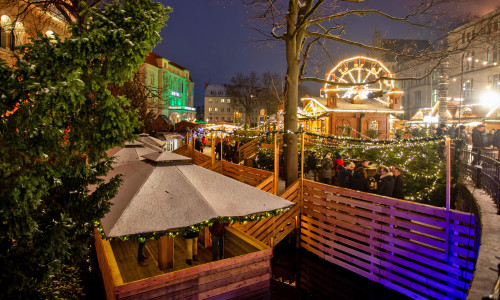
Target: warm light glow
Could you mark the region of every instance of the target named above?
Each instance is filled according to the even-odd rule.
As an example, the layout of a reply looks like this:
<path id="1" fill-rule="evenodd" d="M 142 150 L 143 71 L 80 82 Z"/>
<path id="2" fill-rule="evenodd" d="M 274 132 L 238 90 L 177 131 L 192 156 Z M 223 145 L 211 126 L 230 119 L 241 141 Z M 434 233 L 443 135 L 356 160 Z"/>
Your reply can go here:
<path id="1" fill-rule="evenodd" d="M 500 107 L 500 105 L 498 105 L 494 107 L 486 114 L 486 118 L 487 118 L 495 111 Z"/>
<path id="2" fill-rule="evenodd" d="M 481 105 L 490 108 L 492 108 L 500 104 L 500 96 L 497 92 L 489 90 L 487 91 L 486 91 L 481 95 L 480 100 Z"/>
<path id="3" fill-rule="evenodd" d="M 373 82 L 382 77 L 394 78 L 394 74 L 390 72 L 384 64 L 378 60 L 362 56 L 358 56 L 340 61 L 330 72 L 326 74 L 326 79 L 333 82 L 347 84 L 345 85 L 325 84 L 324 91 L 334 90 L 344 92 L 341 96 L 342 98 L 359 96 L 363 99 L 366 99 L 371 92 L 394 88 L 394 80 L 380 80 L 374 83 L 368 84 L 368 82 Z"/>

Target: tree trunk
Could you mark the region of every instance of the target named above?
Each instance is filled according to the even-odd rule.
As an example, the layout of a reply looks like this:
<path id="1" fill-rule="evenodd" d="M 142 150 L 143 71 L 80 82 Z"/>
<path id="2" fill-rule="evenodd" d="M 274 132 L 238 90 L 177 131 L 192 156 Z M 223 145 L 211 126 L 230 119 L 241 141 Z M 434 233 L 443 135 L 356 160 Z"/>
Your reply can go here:
<path id="1" fill-rule="evenodd" d="M 298 5 L 294 1 L 290 1 L 289 12 L 287 16 L 287 28 L 286 49 L 287 68 L 286 85 L 286 97 L 284 123 L 284 146 L 286 145 L 285 159 L 286 169 L 286 186 L 289 186 L 298 179 L 298 146 L 297 125 L 298 93 L 300 59 L 301 39 L 302 35 L 295 32 L 298 13 Z"/>

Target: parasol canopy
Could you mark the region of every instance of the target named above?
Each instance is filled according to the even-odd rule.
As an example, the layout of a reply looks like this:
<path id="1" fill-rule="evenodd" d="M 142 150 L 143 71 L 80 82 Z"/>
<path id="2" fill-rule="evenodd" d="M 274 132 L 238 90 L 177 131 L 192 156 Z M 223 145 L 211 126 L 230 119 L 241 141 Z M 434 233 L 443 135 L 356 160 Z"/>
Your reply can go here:
<path id="1" fill-rule="evenodd" d="M 119 165 L 106 176 L 110 178 L 118 174 L 123 174 L 123 183 L 120 187 L 109 212 L 101 221 L 103 231 L 108 238 L 147 233 L 165 231 L 190 226 L 218 217 L 237 217 L 267 212 L 292 206 L 292 202 L 220 174 L 192 164 L 176 164 L 170 165 L 137 160 L 131 163 Z M 156 158 L 151 154 L 145 157 L 152 156 L 152 160 L 156 160 L 163 155 L 170 155 L 174 153 L 161 154 Z"/>

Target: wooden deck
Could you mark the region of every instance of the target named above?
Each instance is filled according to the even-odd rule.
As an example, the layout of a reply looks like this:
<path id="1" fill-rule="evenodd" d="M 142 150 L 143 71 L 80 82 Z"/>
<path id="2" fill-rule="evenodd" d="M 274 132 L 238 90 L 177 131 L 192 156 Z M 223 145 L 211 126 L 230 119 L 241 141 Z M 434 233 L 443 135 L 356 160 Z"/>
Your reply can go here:
<path id="1" fill-rule="evenodd" d="M 111 245 L 124 283 L 135 281 L 180 270 L 199 265 L 208 263 L 212 261 L 212 251 L 211 247 L 204 248 L 200 242 L 198 244 L 198 261 L 192 262 L 191 266 L 186 263 L 187 255 L 186 243 L 184 237 L 176 237 L 174 240 L 174 268 L 168 269 L 164 271 L 160 270 L 158 263 L 158 241 L 150 240 L 146 242 L 144 253 L 150 257 L 146 261 L 149 265 L 144 267 L 137 264 L 138 243 L 130 241 L 111 241 Z"/>
<path id="2" fill-rule="evenodd" d="M 158 266 L 158 241 L 147 241 L 144 253 L 151 257 L 146 261 L 150 264 L 144 267 L 137 264 L 137 254 L 138 244 L 130 241 L 110 241 L 102 240 L 99 234 L 96 234 L 96 248 L 105 287 L 107 299 L 149 299 L 156 298 L 195 299 L 222 298 L 227 299 L 245 297 L 268 298 L 271 274 L 271 265 L 272 249 L 268 246 L 236 228 L 226 227 L 224 237 L 224 259 L 216 261 L 211 261 L 211 247 L 203 247 L 202 244 L 206 242 L 205 238 L 200 239 L 198 251 L 199 261 L 195 262 L 189 266 L 186 262 L 186 244 L 184 238 L 178 237 L 174 239 L 174 267 L 162 272 Z"/>

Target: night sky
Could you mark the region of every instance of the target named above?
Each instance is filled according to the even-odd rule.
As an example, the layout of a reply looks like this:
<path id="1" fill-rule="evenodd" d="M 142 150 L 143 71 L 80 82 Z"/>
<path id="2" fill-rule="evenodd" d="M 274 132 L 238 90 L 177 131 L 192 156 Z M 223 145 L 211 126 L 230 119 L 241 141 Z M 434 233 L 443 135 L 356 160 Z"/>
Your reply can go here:
<path id="1" fill-rule="evenodd" d="M 195 83 L 195 105 L 203 105 L 204 87 L 206 82 L 216 84 L 229 82 L 230 78 L 238 72 L 247 73 L 254 71 L 260 74 L 266 72 L 286 73 L 286 68 L 284 52 L 284 43 L 270 47 L 256 40 L 262 39 L 262 35 L 251 28 L 255 23 L 251 18 L 252 12 L 239 1 L 209 0 L 159 0 L 165 5 L 171 6 L 174 10 L 161 33 L 163 41 L 155 47 L 154 52 L 190 70 L 192 78 Z M 376 26 L 385 38 L 424 38 L 416 31 L 398 23 L 389 22 L 378 17 L 351 18 L 347 30 L 347 37 L 370 44 Z M 458 8 L 451 9 L 455 12 L 483 15 L 493 10 L 499 4 L 499 0 L 477 0 L 472 3 L 461 3 Z M 366 0 L 363 5 L 370 8 L 382 9 L 386 12 L 399 15 L 405 14 L 405 0 Z M 331 45 L 334 59 L 338 60 L 363 53 L 362 50 L 355 49 L 339 45 Z M 326 61 L 318 60 L 319 70 L 321 74 L 328 71 L 333 67 Z"/>

